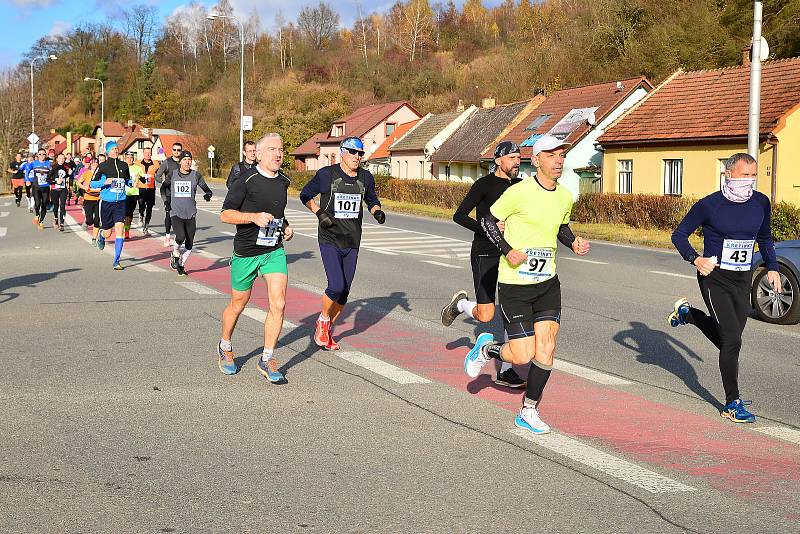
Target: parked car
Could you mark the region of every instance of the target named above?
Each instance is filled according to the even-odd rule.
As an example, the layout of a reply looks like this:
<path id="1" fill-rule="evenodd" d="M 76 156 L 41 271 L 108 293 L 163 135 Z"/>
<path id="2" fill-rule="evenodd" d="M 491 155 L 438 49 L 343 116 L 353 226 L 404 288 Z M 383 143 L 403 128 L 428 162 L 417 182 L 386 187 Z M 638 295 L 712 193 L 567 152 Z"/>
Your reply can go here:
<path id="1" fill-rule="evenodd" d="M 780 293 L 776 294 L 767 279 L 763 260 L 760 253 L 756 253 L 753 258 L 754 275 L 751 292 L 751 301 L 757 317 L 766 322 L 777 324 L 795 324 L 800 322 L 800 251 L 800 239 L 776 243 L 775 247 L 780 270 L 782 289 Z"/>

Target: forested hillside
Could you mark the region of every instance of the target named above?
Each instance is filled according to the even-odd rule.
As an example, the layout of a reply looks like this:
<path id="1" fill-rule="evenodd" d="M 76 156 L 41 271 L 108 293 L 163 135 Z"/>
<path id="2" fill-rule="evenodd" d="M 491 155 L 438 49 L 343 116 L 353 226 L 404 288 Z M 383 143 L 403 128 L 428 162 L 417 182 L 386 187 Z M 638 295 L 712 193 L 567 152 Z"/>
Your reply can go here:
<path id="1" fill-rule="evenodd" d="M 452 2 L 398 1 L 388 13 L 367 13 L 363 3 L 347 2 L 346 10 L 356 9 L 358 16 L 353 26 L 344 26 L 334 6 L 346 3 L 320 3 L 304 8 L 296 20 L 285 20 L 279 12 L 273 20 L 260 20 L 258 15 L 235 13 L 244 20 L 246 89 L 245 114 L 255 115 L 255 136 L 268 130 L 281 132 L 290 150 L 358 105 L 408 98 L 420 112 L 452 110 L 460 99 L 467 105 L 492 95 L 499 103 L 529 98 L 538 93 L 581 84 L 646 74 L 656 84 L 676 69 L 702 69 L 738 64 L 752 27 L 752 0 L 688 0 L 507 0 L 498 7 L 486 8 L 480 0 L 466 0 L 460 10 Z M 30 130 L 29 58 L 54 53 L 58 60 L 36 63 L 37 130 L 41 133 L 52 127 L 84 132 L 99 120 L 100 84 L 83 82 L 85 75 L 105 80 L 105 120 L 132 120 L 151 127 L 168 127 L 206 136 L 216 145 L 223 164 L 238 156 L 239 28 L 231 19 L 207 20 L 208 9 L 192 3 L 165 20 L 158 20 L 152 5 L 132 5 L 106 24 L 79 24 L 63 36 L 40 38 L 16 70 L 4 73 L 0 89 L 0 147 L 5 155 Z M 800 0 L 766 0 L 764 30 L 773 58 L 800 55 Z M 228 0 L 221 0 L 214 12 L 234 16 Z"/>

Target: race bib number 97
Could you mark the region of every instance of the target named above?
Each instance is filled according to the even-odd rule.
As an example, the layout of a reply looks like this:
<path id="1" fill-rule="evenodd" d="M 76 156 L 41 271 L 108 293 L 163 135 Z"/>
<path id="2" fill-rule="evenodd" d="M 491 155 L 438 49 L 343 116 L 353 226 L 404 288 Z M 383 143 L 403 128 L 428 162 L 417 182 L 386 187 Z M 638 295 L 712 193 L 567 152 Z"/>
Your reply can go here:
<path id="1" fill-rule="evenodd" d="M 724 239 L 720 263 L 719 265 L 721 269 L 733 271 L 749 271 L 751 267 L 752 258 L 755 240 L 740 240 Z"/>
<path id="2" fill-rule="evenodd" d="M 257 239 L 256 244 L 260 246 L 264 246 L 273 247 L 277 245 L 282 232 L 283 222 L 283 218 L 279 219 L 273 219 L 265 228 L 260 228 Z"/>
<path id="3" fill-rule="evenodd" d="M 334 214 L 335 218 L 344 219 L 351 219 L 358 218 L 360 212 L 361 202 L 361 194 L 352 194 L 336 193 L 334 200 Z"/>
<path id="4" fill-rule="evenodd" d="M 519 277 L 529 283 L 539 283 L 548 279 L 554 276 L 555 256 L 555 250 L 551 248 L 529 248 L 523 250 L 527 255 L 527 260 L 520 265 L 517 272 Z"/>
<path id="5" fill-rule="evenodd" d="M 188 181 L 174 181 L 173 184 L 174 198 L 190 198 L 191 194 L 191 183 Z"/>

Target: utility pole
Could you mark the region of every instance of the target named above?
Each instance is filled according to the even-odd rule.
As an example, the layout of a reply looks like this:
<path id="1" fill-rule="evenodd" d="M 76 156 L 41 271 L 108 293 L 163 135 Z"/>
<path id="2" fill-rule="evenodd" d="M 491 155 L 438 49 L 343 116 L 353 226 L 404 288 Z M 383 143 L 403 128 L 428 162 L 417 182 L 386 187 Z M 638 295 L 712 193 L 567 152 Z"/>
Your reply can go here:
<path id="1" fill-rule="evenodd" d="M 754 17 L 750 67 L 749 102 L 748 145 L 747 153 L 757 160 L 759 155 L 760 113 L 761 81 L 761 38 L 763 10 L 763 4 L 762 0 L 754 0 Z"/>

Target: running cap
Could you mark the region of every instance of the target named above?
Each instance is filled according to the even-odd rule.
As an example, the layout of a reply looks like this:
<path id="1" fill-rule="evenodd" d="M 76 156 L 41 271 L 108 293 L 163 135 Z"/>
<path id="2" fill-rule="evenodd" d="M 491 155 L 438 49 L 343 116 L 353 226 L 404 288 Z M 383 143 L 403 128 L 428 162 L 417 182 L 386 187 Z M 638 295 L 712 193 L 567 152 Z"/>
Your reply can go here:
<path id="1" fill-rule="evenodd" d="M 105 145 L 105 151 L 106 153 L 110 152 L 111 149 L 116 148 L 118 147 L 118 143 L 115 141 L 108 141 Z"/>
<path id="2" fill-rule="evenodd" d="M 547 151 L 552 151 L 561 147 L 569 147 L 573 144 L 560 139 L 551 135 L 544 135 L 536 140 L 532 147 L 532 154 L 537 156 L 540 152 Z"/>
<path id="3" fill-rule="evenodd" d="M 354 149 L 359 150 L 363 152 L 364 150 L 364 146 L 363 142 L 360 138 L 352 136 L 353 137 L 348 137 L 342 141 L 340 145 L 340 149 Z"/>
<path id="4" fill-rule="evenodd" d="M 183 150 L 180 155 L 179 159 L 190 158 L 188 159 L 193 159 L 192 153 L 191 152 L 187 150 Z"/>

